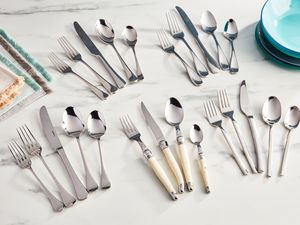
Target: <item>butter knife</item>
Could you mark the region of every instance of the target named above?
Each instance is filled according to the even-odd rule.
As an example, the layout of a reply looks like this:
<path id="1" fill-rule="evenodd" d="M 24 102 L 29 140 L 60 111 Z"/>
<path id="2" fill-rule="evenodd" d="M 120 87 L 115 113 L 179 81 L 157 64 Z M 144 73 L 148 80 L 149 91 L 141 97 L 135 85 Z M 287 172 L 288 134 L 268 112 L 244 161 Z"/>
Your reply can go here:
<path id="1" fill-rule="evenodd" d="M 257 165 L 257 169 L 259 173 L 263 172 L 264 171 L 263 164 L 263 159 L 262 152 L 260 146 L 258 142 L 258 136 L 256 126 L 254 120 L 254 118 L 253 113 L 251 109 L 251 105 L 249 100 L 247 88 L 245 80 L 243 80 L 240 87 L 240 105 L 241 111 L 245 114 L 248 119 L 250 126 L 255 147 L 256 151 Z"/>
<path id="2" fill-rule="evenodd" d="M 50 119 L 48 112 L 45 106 L 40 107 L 40 118 L 42 126 L 42 128 L 47 139 L 52 149 L 53 149 L 58 153 L 62 160 L 72 181 L 75 190 L 76 196 L 78 200 L 83 200 L 87 198 L 88 193 L 86 189 L 76 174 L 69 160 L 68 159 L 66 154 L 58 137 Z"/>
<path id="3" fill-rule="evenodd" d="M 178 193 L 183 193 L 184 191 L 184 179 L 182 173 L 178 164 L 171 151 L 168 146 L 168 144 L 160 128 L 148 110 L 143 102 L 141 102 L 141 108 L 146 122 L 151 129 L 158 143 L 159 148 L 160 148 L 164 155 L 170 168 L 172 171 L 177 181 L 178 187 Z"/>

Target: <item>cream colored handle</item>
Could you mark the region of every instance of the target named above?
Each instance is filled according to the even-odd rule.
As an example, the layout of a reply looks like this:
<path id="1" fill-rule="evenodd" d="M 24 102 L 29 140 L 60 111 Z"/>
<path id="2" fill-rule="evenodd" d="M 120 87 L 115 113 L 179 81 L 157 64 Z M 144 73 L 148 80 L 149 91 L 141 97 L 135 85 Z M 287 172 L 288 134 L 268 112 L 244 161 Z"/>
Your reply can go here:
<path id="1" fill-rule="evenodd" d="M 205 187 L 206 192 L 209 193 L 210 193 L 210 189 L 208 180 L 208 176 L 206 164 L 204 160 L 205 159 L 198 159 L 198 163 L 200 171 Z"/>
<path id="2" fill-rule="evenodd" d="M 160 181 L 164 186 L 173 199 L 173 200 L 177 200 L 178 198 L 178 197 L 174 188 L 166 174 L 159 164 L 155 157 L 152 156 L 152 157 L 148 159 L 149 165 L 153 170 L 156 175 Z"/>
<path id="3" fill-rule="evenodd" d="M 189 191 L 193 191 L 193 185 L 191 171 L 190 163 L 186 149 L 183 143 L 178 145 L 179 150 L 179 154 L 181 162 L 186 183 L 187 183 L 187 187 Z"/>
<path id="4" fill-rule="evenodd" d="M 168 147 L 164 149 L 163 148 L 164 157 L 165 155 L 168 164 L 176 178 L 178 186 L 178 193 L 183 193 L 184 191 L 184 179 L 182 173 L 178 164 L 169 148 Z"/>

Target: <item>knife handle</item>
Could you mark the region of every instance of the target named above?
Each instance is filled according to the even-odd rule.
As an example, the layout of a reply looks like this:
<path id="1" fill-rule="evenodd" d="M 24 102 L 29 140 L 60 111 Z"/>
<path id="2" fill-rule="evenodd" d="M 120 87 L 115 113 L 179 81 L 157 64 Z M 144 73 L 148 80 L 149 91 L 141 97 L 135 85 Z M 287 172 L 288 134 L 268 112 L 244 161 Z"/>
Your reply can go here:
<path id="1" fill-rule="evenodd" d="M 74 170 L 69 160 L 68 159 L 66 154 L 64 150 L 63 149 L 59 149 L 61 150 L 58 150 L 58 154 L 59 154 L 64 164 L 71 179 L 75 190 L 76 195 L 78 200 L 83 200 L 87 198 L 88 193 L 86 189 L 79 179 Z"/>
<path id="2" fill-rule="evenodd" d="M 178 197 L 174 188 L 166 174 L 159 164 L 155 157 L 151 156 L 148 160 L 149 165 L 152 169 L 160 181 L 164 186 L 168 192 L 171 196 L 173 200 L 177 200 L 178 198 Z"/>
<path id="3" fill-rule="evenodd" d="M 105 68 L 108 72 L 112 78 L 115 82 L 118 88 L 122 88 L 125 87 L 126 83 L 126 82 L 123 78 L 119 76 L 117 72 L 113 69 L 106 59 L 101 55 L 97 55 L 97 57 L 103 64 Z"/>
<path id="4" fill-rule="evenodd" d="M 166 159 L 168 164 L 176 178 L 178 186 L 178 193 L 183 193 L 184 191 L 184 179 L 182 173 L 178 164 L 169 148 L 168 147 L 162 150 L 164 155 Z"/>
<path id="5" fill-rule="evenodd" d="M 192 180 L 191 169 L 189 160 L 186 148 L 185 147 L 184 143 L 179 143 L 178 146 L 179 154 L 182 166 L 185 179 L 187 185 L 188 191 L 193 191 L 193 184 Z"/>
<path id="6" fill-rule="evenodd" d="M 257 161 L 257 169 L 259 173 L 263 172 L 264 171 L 263 164 L 263 159 L 262 152 L 260 146 L 258 142 L 258 136 L 256 126 L 253 117 L 248 117 L 249 122 L 251 130 L 254 143 L 256 151 Z"/>

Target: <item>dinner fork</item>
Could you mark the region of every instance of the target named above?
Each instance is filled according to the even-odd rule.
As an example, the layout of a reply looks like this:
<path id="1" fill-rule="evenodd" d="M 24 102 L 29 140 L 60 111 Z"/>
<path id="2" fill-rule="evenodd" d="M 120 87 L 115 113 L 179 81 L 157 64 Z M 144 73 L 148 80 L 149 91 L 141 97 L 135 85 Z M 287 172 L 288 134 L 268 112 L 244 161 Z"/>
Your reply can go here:
<path id="1" fill-rule="evenodd" d="M 251 169 L 253 173 L 258 173 L 256 169 L 255 165 L 251 157 L 248 149 L 244 139 L 242 137 L 241 133 L 240 128 L 237 122 L 234 118 L 234 111 L 230 104 L 226 90 L 222 89 L 224 90 L 219 90 L 217 93 L 219 105 L 221 112 L 223 115 L 231 120 L 240 143 L 243 150 L 243 152 Z"/>
<path id="2" fill-rule="evenodd" d="M 102 100 L 105 100 L 108 96 L 108 94 L 104 92 L 92 84 L 80 75 L 78 73 L 74 72 L 72 68 L 67 64 L 55 55 L 55 53 L 51 53 L 49 56 L 50 61 L 51 61 L 58 71 L 64 74 L 67 73 L 72 73 L 86 83 L 90 89 L 96 96 Z"/>
<path id="3" fill-rule="evenodd" d="M 174 188 L 166 174 L 152 153 L 146 146 L 141 139 L 141 135 L 132 121 L 128 115 L 121 117 L 120 120 L 121 124 L 126 135 L 129 139 L 138 142 L 139 145 L 142 150 L 143 154 L 147 160 L 149 165 L 152 169 L 160 181 L 164 186 L 168 192 L 171 196 L 173 200 L 177 200 L 178 198 L 177 194 Z"/>
<path id="4" fill-rule="evenodd" d="M 160 31 L 157 31 L 157 35 L 160 42 L 162 48 L 165 52 L 169 53 L 173 53 L 182 63 L 185 68 L 188 75 L 192 83 L 196 86 L 198 86 L 202 84 L 202 80 L 200 76 L 195 72 L 193 68 L 187 64 L 185 60 L 175 51 L 175 47 L 174 46 L 170 41 L 167 36 L 166 32 L 162 30 L 158 30 Z"/>
<path id="5" fill-rule="evenodd" d="M 31 166 L 31 161 L 29 157 L 21 147 L 16 141 L 13 141 L 7 145 L 11 153 L 14 158 L 16 163 L 20 168 L 25 169 L 29 169 L 37 180 L 41 186 L 43 188 L 44 192 L 49 200 L 54 211 L 58 211 L 56 212 L 62 211 L 64 204 L 59 200 L 50 192 L 37 175 L 34 171 Z"/>
<path id="6" fill-rule="evenodd" d="M 183 42 L 189 50 L 193 60 L 194 66 L 199 75 L 203 76 L 207 76 L 209 73 L 206 67 L 203 62 L 199 59 L 186 40 L 185 37 L 184 33 L 178 22 L 177 17 L 177 16 L 174 10 L 171 10 L 166 13 L 166 16 L 170 32 L 173 38 L 176 39 L 182 40 Z"/>
<path id="7" fill-rule="evenodd" d="M 92 67 L 83 59 L 81 54 L 73 46 L 68 40 L 65 36 L 63 36 L 59 38 L 58 41 L 60 45 L 63 49 L 68 57 L 72 60 L 75 61 L 79 61 L 81 62 L 91 70 L 96 76 L 99 80 L 101 85 L 110 93 L 115 93 L 118 89 L 118 88 L 109 82 L 102 76 Z"/>
<path id="8" fill-rule="evenodd" d="M 48 166 L 41 153 L 42 152 L 42 148 L 38 141 L 36 139 L 33 134 L 30 130 L 27 125 L 23 125 L 17 129 L 17 132 L 23 144 L 23 147 L 30 156 L 37 156 L 42 162 L 48 171 L 58 188 L 59 192 L 60 195 L 64 204 L 64 206 L 68 207 L 72 205 L 76 202 L 76 200 L 73 196 L 68 193 L 56 178 L 55 176 Z"/>
<path id="9" fill-rule="evenodd" d="M 218 116 L 217 108 L 215 104 L 212 100 L 210 100 L 206 102 L 205 101 L 204 106 L 207 117 L 208 120 L 211 125 L 220 129 L 225 139 L 231 150 L 231 153 L 236 162 L 241 170 L 244 176 L 248 174 L 248 170 L 245 168 L 244 164 L 238 154 L 228 134 L 222 126 L 222 120 L 220 116 L 219 114 Z"/>

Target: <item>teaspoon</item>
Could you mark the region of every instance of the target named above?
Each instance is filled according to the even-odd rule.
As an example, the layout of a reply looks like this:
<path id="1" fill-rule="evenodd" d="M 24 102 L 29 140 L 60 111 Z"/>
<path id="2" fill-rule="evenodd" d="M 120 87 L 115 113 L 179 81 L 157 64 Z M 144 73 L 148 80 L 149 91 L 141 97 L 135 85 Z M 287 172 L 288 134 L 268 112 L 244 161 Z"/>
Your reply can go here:
<path id="1" fill-rule="evenodd" d="M 235 50 L 233 42 L 237 37 L 238 35 L 238 29 L 236 23 L 233 19 L 229 19 L 226 23 L 224 29 L 223 35 L 228 39 L 231 45 L 231 53 L 230 58 L 229 69 L 231 73 L 236 73 L 239 71 L 239 67 Z"/>
<path id="2" fill-rule="evenodd" d="M 96 23 L 96 30 L 98 33 L 101 40 L 106 43 L 111 45 L 115 51 L 121 63 L 127 77 L 130 83 L 138 81 L 136 76 L 130 69 L 116 48 L 114 44 L 114 31 L 110 23 L 107 21 L 103 19 L 99 19 Z"/>
<path id="3" fill-rule="evenodd" d="M 100 138 L 105 134 L 106 130 L 106 123 L 101 113 L 96 110 L 95 110 L 90 113 L 87 123 L 88 133 L 92 138 L 93 138 L 97 139 L 99 151 L 101 167 L 101 188 L 103 189 L 107 189 L 111 187 L 111 183 L 107 175 L 104 164 L 103 156 L 100 145 Z"/>
<path id="4" fill-rule="evenodd" d="M 270 96 L 265 102 L 263 106 L 262 113 L 263 119 L 269 126 L 269 141 L 268 158 L 267 173 L 267 177 L 271 177 L 272 175 L 272 128 L 275 123 L 279 122 L 279 121 L 281 117 L 281 106 L 280 102 L 277 97 L 273 96 Z"/>
<path id="5" fill-rule="evenodd" d="M 284 125 L 288 130 L 285 147 L 284 150 L 284 155 L 283 155 L 281 167 L 279 175 L 282 176 L 285 174 L 285 168 L 287 160 L 288 151 L 290 142 L 290 134 L 292 134 L 292 131 L 298 127 L 300 119 L 300 111 L 298 107 L 297 106 L 293 106 L 291 107 L 290 107 L 285 116 L 284 123 Z"/>
<path id="6" fill-rule="evenodd" d="M 183 170 L 185 179 L 187 185 L 188 191 L 193 191 L 193 186 L 189 158 L 184 143 L 184 138 L 180 129 L 180 124 L 183 120 L 184 114 L 183 108 L 179 101 L 175 98 L 171 97 L 168 101 L 165 108 L 165 114 L 166 120 L 170 125 L 175 127 L 176 131 L 176 137 L 179 150 L 179 155 L 180 157 Z"/>
<path id="7" fill-rule="evenodd" d="M 136 69 L 137 75 L 138 80 L 143 80 L 144 78 L 143 74 L 142 74 L 141 70 L 137 57 L 135 49 L 135 46 L 137 42 L 137 33 L 135 28 L 129 25 L 127 26 L 126 26 L 122 33 L 124 37 L 126 44 L 131 47 L 132 51 L 133 51 L 136 65 Z"/>
<path id="8" fill-rule="evenodd" d="M 207 169 L 205 161 L 203 155 L 203 149 L 202 151 L 201 143 L 203 139 L 203 133 L 199 125 L 195 124 L 194 124 L 190 130 L 190 139 L 193 144 L 196 145 L 198 152 L 199 157 L 198 162 L 199 167 L 200 171 L 205 187 L 206 193 L 210 193 L 210 189 L 208 179 Z"/>
<path id="9" fill-rule="evenodd" d="M 79 117 L 80 113 L 74 107 L 70 106 L 65 109 L 65 110 L 63 114 L 63 119 L 62 126 L 68 136 L 76 138 L 80 151 L 84 166 L 86 175 L 86 188 L 88 192 L 93 191 L 95 191 L 98 187 L 97 183 L 96 183 L 91 174 L 87 165 L 87 163 L 84 155 L 83 152 L 80 141 L 80 136 L 81 134 L 84 130 L 84 125 L 80 119 Z"/>
<path id="10" fill-rule="evenodd" d="M 217 50 L 217 54 L 219 62 L 220 65 L 223 70 L 227 70 L 229 68 L 228 61 L 217 39 L 214 33 L 214 32 L 217 28 L 217 24 L 215 18 L 211 12 L 207 10 L 203 12 L 201 18 L 201 26 L 204 32 L 208 33 L 206 34 L 211 34 L 216 44 Z"/>

